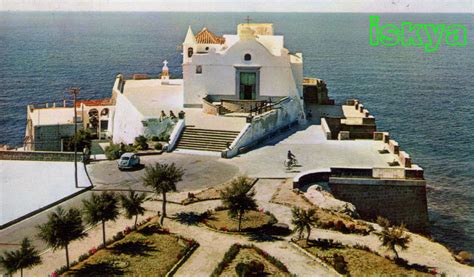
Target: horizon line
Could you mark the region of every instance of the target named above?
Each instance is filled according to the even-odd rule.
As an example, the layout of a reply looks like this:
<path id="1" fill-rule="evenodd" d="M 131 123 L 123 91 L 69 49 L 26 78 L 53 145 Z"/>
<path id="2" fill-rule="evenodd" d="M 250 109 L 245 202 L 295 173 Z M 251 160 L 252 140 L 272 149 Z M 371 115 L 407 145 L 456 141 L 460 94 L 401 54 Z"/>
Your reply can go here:
<path id="1" fill-rule="evenodd" d="M 109 13 L 113 12 L 132 13 L 309 13 L 328 13 L 335 14 L 340 13 L 363 14 L 474 14 L 474 12 L 466 11 L 438 11 L 434 12 L 426 11 L 427 12 L 419 11 L 407 11 L 403 12 L 397 11 L 378 11 L 368 12 L 346 11 L 190 11 L 168 10 L 156 10 L 150 11 L 132 10 L 128 11 L 122 10 L 27 10 L 23 9 L 17 10 L 12 9 L 6 10 L 1 10 L 0 8 L 0 12 L 39 12 L 43 13 L 52 12 L 59 12 L 82 13 L 86 12 L 97 13 Z"/>

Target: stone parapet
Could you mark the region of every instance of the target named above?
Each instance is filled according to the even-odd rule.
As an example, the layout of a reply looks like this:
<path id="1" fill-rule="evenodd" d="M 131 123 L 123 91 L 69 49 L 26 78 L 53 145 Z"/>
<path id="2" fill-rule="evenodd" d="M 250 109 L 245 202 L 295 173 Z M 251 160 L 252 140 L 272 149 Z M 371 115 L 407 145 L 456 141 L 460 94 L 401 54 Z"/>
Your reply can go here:
<path id="1" fill-rule="evenodd" d="M 362 178 L 350 178 L 330 177 L 329 184 L 332 194 L 338 199 L 349 202 L 355 205 L 358 212 L 363 219 L 375 221 L 378 216 L 382 216 L 388 219 L 395 224 L 405 223 L 408 229 L 415 232 L 428 233 L 428 219 L 426 193 L 426 182 L 423 180 L 406 180 Z"/>

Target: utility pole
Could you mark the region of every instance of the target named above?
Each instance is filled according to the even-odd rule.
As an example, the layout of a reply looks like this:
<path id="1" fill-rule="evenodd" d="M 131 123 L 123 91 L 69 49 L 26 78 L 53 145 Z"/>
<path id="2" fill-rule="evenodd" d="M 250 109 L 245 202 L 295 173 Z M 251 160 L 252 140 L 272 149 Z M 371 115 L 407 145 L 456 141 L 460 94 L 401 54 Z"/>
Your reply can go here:
<path id="1" fill-rule="evenodd" d="M 75 183 L 75 187 L 78 188 L 78 184 L 77 167 L 77 110 L 76 106 L 77 96 L 79 94 L 80 88 L 74 87 L 69 89 L 69 93 L 73 95 L 74 104 L 73 102 L 74 108 L 74 138 L 73 136 L 74 142 L 74 165 Z"/>

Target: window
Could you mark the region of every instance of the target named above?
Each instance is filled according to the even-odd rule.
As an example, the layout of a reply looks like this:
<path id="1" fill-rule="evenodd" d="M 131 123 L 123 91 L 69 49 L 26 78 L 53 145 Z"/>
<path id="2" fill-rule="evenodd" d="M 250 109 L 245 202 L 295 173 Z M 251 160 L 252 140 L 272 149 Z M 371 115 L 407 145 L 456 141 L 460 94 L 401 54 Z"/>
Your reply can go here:
<path id="1" fill-rule="evenodd" d="M 188 57 L 191 58 L 193 54 L 193 49 L 194 48 L 190 47 L 188 49 Z"/>
<path id="2" fill-rule="evenodd" d="M 251 59 L 251 54 L 247 53 L 244 55 L 244 60 L 246 61 L 250 61 Z"/>
<path id="3" fill-rule="evenodd" d="M 196 74 L 201 74 L 202 72 L 202 66 L 201 65 L 197 65 L 196 68 Z"/>
<path id="4" fill-rule="evenodd" d="M 209 49 L 209 47 L 205 47 L 205 50 L 208 51 Z"/>

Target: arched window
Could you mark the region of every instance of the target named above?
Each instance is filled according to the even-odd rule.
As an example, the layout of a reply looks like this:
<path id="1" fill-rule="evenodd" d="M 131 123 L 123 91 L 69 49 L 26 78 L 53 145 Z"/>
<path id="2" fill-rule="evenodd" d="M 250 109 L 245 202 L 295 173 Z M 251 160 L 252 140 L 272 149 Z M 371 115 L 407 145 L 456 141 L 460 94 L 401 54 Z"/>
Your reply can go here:
<path id="1" fill-rule="evenodd" d="M 109 109 L 108 108 L 104 108 L 101 112 L 101 116 L 108 116 L 109 112 Z"/>
<path id="2" fill-rule="evenodd" d="M 194 48 L 190 47 L 188 49 L 188 57 L 191 58 L 193 54 L 193 49 Z"/>
<path id="3" fill-rule="evenodd" d="M 251 58 L 251 54 L 247 53 L 244 55 L 244 60 L 246 61 L 250 61 L 252 57 Z"/>

